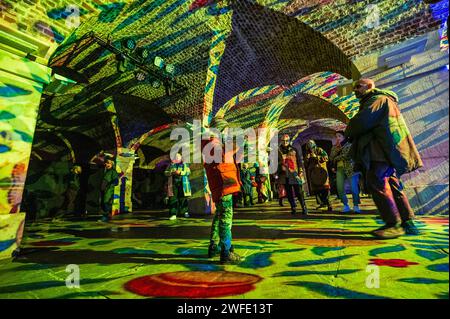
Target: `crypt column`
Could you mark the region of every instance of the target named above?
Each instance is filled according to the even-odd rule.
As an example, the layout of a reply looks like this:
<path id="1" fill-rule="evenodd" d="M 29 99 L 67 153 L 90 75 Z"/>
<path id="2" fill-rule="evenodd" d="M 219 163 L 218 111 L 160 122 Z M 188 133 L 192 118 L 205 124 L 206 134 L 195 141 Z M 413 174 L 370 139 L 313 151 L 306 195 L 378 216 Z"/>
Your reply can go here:
<path id="1" fill-rule="evenodd" d="M 41 57 L 49 50 L 50 46 L 20 32 L 3 25 L 0 36 L 0 171 L 0 258 L 8 258 L 20 245 L 25 217 L 25 212 L 20 212 L 25 181 L 27 173 L 41 96 L 43 89 L 51 80 L 51 69 L 46 66 L 47 61 Z"/>

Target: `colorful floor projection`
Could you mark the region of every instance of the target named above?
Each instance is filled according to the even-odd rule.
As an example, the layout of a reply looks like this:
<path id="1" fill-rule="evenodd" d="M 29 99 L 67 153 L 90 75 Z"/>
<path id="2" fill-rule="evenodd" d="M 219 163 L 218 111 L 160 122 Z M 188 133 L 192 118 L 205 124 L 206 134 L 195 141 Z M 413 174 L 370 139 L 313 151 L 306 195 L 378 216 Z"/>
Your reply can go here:
<path id="1" fill-rule="evenodd" d="M 308 206 L 311 210 L 309 216 L 291 215 L 287 206 L 282 208 L 275 203 L 239 209 L 235 215 L 233 231 L 235 251 L 246 258 L 240 265 L 221 265 L 217 256 L 214 260 L 206 258 L 211 217 L 199 214 L 169 222 L 166 212 L 143 212 L 117 216 L 109 223 L 99 223 L 93 215 L 84 221 L 62 221 L 53 224 L 41 222 L 26 227 L 22 257 L 0 261 L 0 298 L 102 298 L 106 299 L 133 298 L 289 298 L 307 299 L 316 298 L 363 299 L 396 298 L 449 298 L 449 259 L 448 216 L 434 216 L 418 217 L 417 226 L 424 233 L 420 236 L 404 236 L 399 239 L 384 241 L 374 239 L 368 232 L 381 225 L 370 199 L 363 197 L 362 214 L 331 212 L 315 210 L 315 199 L 309 197 Z M 75 264 L 80 268 L 80 288 L 66 288 L 66 281 Z M 335 199 L 335 210 L 341 208 Z"/>

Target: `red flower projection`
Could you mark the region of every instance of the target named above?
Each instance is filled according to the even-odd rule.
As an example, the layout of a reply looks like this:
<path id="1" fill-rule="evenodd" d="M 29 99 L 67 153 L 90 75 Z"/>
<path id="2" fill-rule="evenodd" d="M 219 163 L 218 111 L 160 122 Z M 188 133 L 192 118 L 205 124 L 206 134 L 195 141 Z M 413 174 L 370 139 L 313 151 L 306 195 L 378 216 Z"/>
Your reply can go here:
<path id="1" fill-rule="evenodd" d="M 379 266 L 386 266 L 400 268 L 405 268 L 411 265 L 418 265 L 419 263 L 414 262 L 410 262 L 403 259 L 370 259 L 370 264 L 376 265 Z"/>
<path id="2" fill-rule="evenodd" d="M 192 298 L 210 298 L 237 295 L 245 293 L 254 289 L 254 285 L 263 279 L 258 276 L 244 273 L 221 271 L 182 271 L 178 272 L 165 273 L 141 277 L 131 280 L 125 284 L 125 289 L 142 296 L 161 297 Z"/>
<path id="3" fill-rule="evenodd" d="M 219 2 L 216 0 L 195 0 L 191 5 L 189 9 L 191 11 L 193 11 L 200 8 L 207 6 L 216 2 Z"/>

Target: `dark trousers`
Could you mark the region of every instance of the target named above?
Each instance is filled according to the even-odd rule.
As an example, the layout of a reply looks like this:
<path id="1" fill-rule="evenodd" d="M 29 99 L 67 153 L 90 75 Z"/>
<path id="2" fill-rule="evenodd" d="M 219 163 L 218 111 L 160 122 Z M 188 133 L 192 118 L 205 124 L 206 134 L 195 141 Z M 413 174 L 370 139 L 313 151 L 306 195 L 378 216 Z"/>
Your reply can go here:
<path id="1" fill-rule="evenodd" d="M 248 206 L 248 205 L 252 206 L 254 205 L 253 194 L 251 193 L 243 193 L 244 206 Z"/>
<path id="2" fill-rule="evenodd" d="M 321 206 L 322 205 L 331 206 L 330 202 L 329 201 L 330 190 L 328 189 L 324 189 L 322 190 L 316 191 L 316 195 L 319 200 Z"/>
<path id="3" fill-rule="evenodd" d="M 387 225 L 391 226 L 400 224 L 414 218 L 414 213 L 411 207 L 408 199 L 404 193 L 402 183 L 396 175 L 395 170 L 386 163 L 382 162 L 371 162 L 370 169 L 367 171 L 366 178 L 368 189 L 372 195 L 373 200 L 379 211 L 382 218 Z"/>
<path id="4" fill-rule="evenodd" d="M 65 194 L 64 201 L 62 206 L 62 210 L 61 210 L 57 213 L 55 217 L 61 217 L 70 213 L 76 213 L 75 203 L 78 192 L 78 190 L 77 189 L 69 188 L 66 192 Z"/>
<path id="5" fill-rule="evenodd" d="M 176 216 L 180 214 L 184 214 L 188 212 L 188 202 L 187 198 L 184 197 L 183 185 L 180 181 L 179 183 L 175 183 L 173 186 L 173 194 L 174 195 L 169 198 L 169 211 L 171 216 Z"/>
<path id="6" fill-rule="evenodd" d="M 285 186 L 288 199 L 289 203 L 290 203 L 291 209 L 295 209 L 297 205 L 296 204 L 296 197 L 298 198 L 301 204 L 303 212 L 304 211 L 306 211 L 306 206 L 303 189 L 302 188 L 299 184 L 292 184 L 286 183 Z"/>

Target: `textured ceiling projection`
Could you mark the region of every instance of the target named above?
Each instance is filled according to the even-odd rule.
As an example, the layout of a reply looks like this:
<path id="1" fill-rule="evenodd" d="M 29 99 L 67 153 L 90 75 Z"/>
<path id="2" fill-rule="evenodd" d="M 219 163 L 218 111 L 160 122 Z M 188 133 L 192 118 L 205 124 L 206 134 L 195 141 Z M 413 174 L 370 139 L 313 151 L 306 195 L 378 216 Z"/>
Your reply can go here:
<path id="1" fill-rule="evenodd" d="M 281 118 L 285 127 L 293 114 L 315 119 L 323 113 L 319 111 L 308 114 L 301 100 L 316 108 L 335 106 L 349 118 L 355 113 L 358 105 L 351 101 L 338 100 L 335 94 L 336 77 L 357 77 L 358 73 L 349 57 L 438 28 L 445 17 L 445 1 L 429 6 L 419 1 L 378 1 L 369 5 L 368 1 L 254 1 L 140 0 L 138 1 L 109 3 L 101 8 L 99 14 L 80 26 L 58 49 L 50 63 L 58 72 L 77 80 L 78 84 L 63 96 L 44 98 L 38 129 L 60 131 L 62 135 L 68 131 L 83 134 L 98 144 L 92 151 L 98 148 L 112 150 L 118 146 L 125 146 L 156 126 L 179 120 L 186 121 L 222 112 L 227 113 L 227 118 L 240 119 L 241 114 L 254 119 L 250 126 L 267 123 L 275 127 Z M 167 95 L 165 85 L 159 81 L 153 62 L 156 56 L 175 66 L 174 80 L 176 84 L 171 95 Z M 327 83 L 328 91 L 313 89 L 307 93 L 303 87 L 292 89 L 313 74 L 326 74 L 331 81 Z M 116 50 L 123 50 L 129 40 L 136 42 L 137 50 L 127 52 L 141 63 L 133 63 L 120 67 Z M 232 114 L 222 107 L 243 93 L 253 91 L 256 103 L 240 100 Z M 108 44 L 102 45 L 88 37 L 82 38 L 91 31 Z M 378 22 L 368 23 L 373 12 L 378 14 Z M 336 118 L 344 122 L 342 114 L 336 111 Z M 141 56 L 145 47 L 148 57 Z"/>

